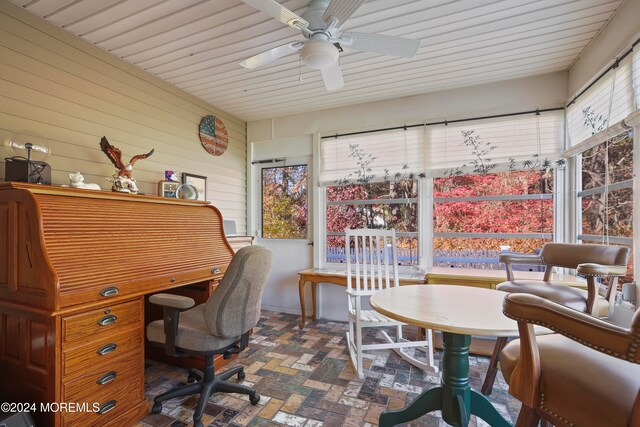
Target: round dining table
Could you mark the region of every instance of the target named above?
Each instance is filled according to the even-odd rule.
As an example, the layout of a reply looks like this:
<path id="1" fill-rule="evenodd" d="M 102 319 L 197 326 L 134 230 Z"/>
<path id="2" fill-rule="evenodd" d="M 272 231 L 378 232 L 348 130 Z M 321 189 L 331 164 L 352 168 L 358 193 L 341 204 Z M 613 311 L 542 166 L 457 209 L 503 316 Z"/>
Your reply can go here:
<path id="1" fill-rule="evenodd" d="M 511 426 L 510 422 L 503 418 L 487 398 L 470 387 L 469 376 L 469 348 L 472 336 L 512 337 L 519 335 L 517 322 L 506 317 L 501 310 L 506 293 L 490 289 L 449 285 L 411 285 L 391 288 L 375 293 L 370 300 L 370 305 L 377 311 L 393 319 L 423 328 L 443 331 L 443 351 L 441 384 L 425 391 L 408 406 L 399 410 L 389 410 L 382 413 L 379 419 L 380 427 L 390 426 L 410 421 L 435 410 L 441 410 L 444 421 L 453 426 L 467 427 L 471 415 L 477 416 L 494 427 Z M 537 334 L 546 331 L 543 327 Z"/>

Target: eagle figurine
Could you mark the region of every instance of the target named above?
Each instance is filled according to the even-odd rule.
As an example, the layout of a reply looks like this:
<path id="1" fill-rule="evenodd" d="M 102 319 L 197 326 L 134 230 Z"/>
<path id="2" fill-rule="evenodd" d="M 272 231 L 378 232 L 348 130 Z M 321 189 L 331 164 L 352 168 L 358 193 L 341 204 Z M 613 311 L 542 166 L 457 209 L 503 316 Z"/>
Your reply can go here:
<path id="1" fill-rule="evenodd" d="M 133 165 L 139 160 L 148 158 L 154 153 L 154 149 L 145 154 L 133 156 L 129 162 L 125 164 L 122 159 L 122 151 L 110 144 L 105 136 L 101 137 L 100 145 L 101 149 L 111 161 L 117 169 L 116 172 L 110 180 L 113 184 L 112 190 L 118 192 L 137 193 L 138 189 L 132 176 Z"/>

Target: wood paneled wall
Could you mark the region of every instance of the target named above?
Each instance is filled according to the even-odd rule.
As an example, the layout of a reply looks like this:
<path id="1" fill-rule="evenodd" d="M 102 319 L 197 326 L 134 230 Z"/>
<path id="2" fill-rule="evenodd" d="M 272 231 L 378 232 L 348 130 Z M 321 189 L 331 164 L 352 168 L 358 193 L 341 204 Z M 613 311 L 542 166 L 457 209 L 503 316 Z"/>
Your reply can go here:
<path id="1" fill-rule="evenodd" d="M 96 182 L 104 189 L 109 189 L 111 184 L 104 179 L 114 173 L 113 165 L 99 149 L 99 140 L 104 134 L 113 145 L 121 149 L 126 159 L 154 148 L 156 152 L 148 159 L 136 163 L 133 174 L 142 192 L 156 195 L 158 181 L 164 179 L 164 170 L 175 170 L 179 176 L 183 172 L 207 176 L 207 199 L 220 209 L 225 219 L 236 220 L 239 233 L 246 229 L 246 123 L 182 91 L 106 52 L 4 0 L 0 0 L 0 180 L 4 177 L 5 157 L 9 154 L 3 143 L 15 132 L 23 130 L 32 131 L 46 137 L 52 152 L 46 161 L 52 166 L 52 184 L 68 184 L 68 174 L 79 170 L 85 177 L 85 182 Z M 229 148 L 223 156 L 213 157 L 203 150 L 198 137 L 198 126 L 201 116 L 212 114 L 222 119 L 229 134 Z"/>

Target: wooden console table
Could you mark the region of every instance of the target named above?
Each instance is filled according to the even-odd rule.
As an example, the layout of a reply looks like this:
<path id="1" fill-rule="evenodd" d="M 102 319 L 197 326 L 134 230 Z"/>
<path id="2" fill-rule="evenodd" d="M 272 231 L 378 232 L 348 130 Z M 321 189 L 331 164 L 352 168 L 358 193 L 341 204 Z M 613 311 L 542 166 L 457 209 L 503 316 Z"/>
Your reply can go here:
<path id="1" fill-rule="evenodd" d="M 306 315 L 304 297 L 305 282 L 311 283 L 312 299 L 312 320 L 316 321 L 316 296 L 318 283 L 327 283 L 347 287 L 347 277 L 345 271 L 330 269 L 308 269 L 299 272 L 299 290 L 301 313 L 301 321 L 299 325 L 300 329 L 304 328 L 306 320 Z M 423 271 L 417 271 L 416 273 L 408 274 L 401 274 L 399 279 L 400 285 L 422 284 L 426 284 L 427 281 Z"/>
<path id="2" fill-rule="evenodd" d="M 440 267 L 434 267 L 426 274 L 427 282 L 432 283 L 455 285 L 495 289 L 498 284 L 506 281 L 506 272 L 502 270 L 459 269 Z M 551 281 L 555 283 L 559 283 L 578 288 L 586 289 L 587 285 L 585 279 L 571 275 L 565 274 L 552 274 Z M 519 271 L 515 271 L 514 273 L 517 280 L 542 280 L 543 272 Z"/>
<path id="3" fill-rule="evenodd" d="M 495 289 L 496 285 L 506 280 L 506 272 L 502 270 L 457 269 L 436 267 L 425 275 L 423 271 L 418 271 L 412 274 L 400 274 L 400 285 L 421 284 L 427 283 L 455 285 Z M 311 283 L 312 299 L 312 320 L 316 321 L 316 296 L 318 283 L 327 283 L 346 287 L 347 280 L 345 271 L 325 268 L 317 268 L 304 270 L 299 272 L 299 292 L 301 312 L 301 320 L 299 326 L 302 330 L 306 322 L 306 314 L 304 296 L 304 289 L 307 282 Z M 586 280 L 571 275 L 553 274 L 551 279 L 556 283 L 561 283 L 571 286 L 586 289 Z M 472 350 L 473 354 L 491 355 L 494 345 L 494 340 L 472 340 Z M 515 271 L 517 279 L 529 280 L 542 279 L 543 272 Z M 436 338 L 436 348 L 440 345 L 438 341 Z"/>

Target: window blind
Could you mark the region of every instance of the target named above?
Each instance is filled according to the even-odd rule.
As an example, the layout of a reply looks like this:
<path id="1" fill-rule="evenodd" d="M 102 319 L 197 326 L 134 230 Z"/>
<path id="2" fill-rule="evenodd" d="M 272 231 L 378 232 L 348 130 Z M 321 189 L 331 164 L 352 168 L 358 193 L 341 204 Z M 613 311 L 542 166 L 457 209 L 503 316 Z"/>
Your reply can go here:
<path id="1" fill-rule="evenodd" d="M 567 109 L 567 129 L 569 146 L 573 147 L 606 128 L 621 121 L 629 114 L 635 110 L 634 89 L 640 82 L 637 78 L 637 63 L 638 57 L 637 53 L 628 56 L 615 68 L 611 70 L 592 87 L 584 93 L 572 104 Z M 590 148 L 585 146 L 580 151 Z"/>
<path id="2" fill-rule="evenodd" d="M 536 169 L 556 165 L 556 161 L 561 158 L 564 146 L 564 110 L 543 112 L 538 115 L 534 113 L 529 114 L 426 127 L 427 153 L 427 174 L 431 176 L 440 176 L 456 174 L 469 174 L 486 172 L 526 169 Z M 470 146 L 470 138 L 475 139 Z M 546 159 L 550 164 L 544 164 Z"/>
<path id="3" fill-rule="evenodd" d="M 366 133 L 357 135 L 348 135 L 322 139 L 320 146 L 321 162 L 319 181 L 320 185 L 333 185 L 340 182 L 358 182 L 363 174 L 369 177 L 369 182 L 393 180 L 397 174 L 408 178 L 409 173 L 415 176 L 425 173 L 425 156 L 424 127 L 413 128 Z"/>

